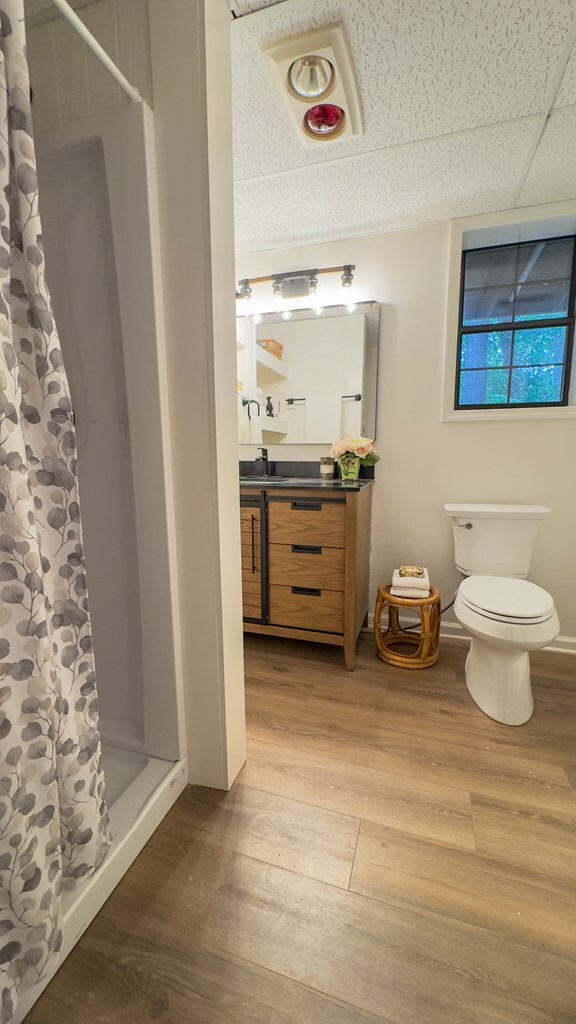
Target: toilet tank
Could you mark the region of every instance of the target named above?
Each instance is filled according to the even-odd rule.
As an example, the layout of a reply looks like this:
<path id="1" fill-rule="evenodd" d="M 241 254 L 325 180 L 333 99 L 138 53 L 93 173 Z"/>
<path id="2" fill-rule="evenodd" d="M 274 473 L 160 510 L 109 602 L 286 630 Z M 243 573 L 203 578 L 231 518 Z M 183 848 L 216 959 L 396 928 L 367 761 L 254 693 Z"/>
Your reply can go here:
<path id="1" fill-rule="evenodd" d="M 550 512 L 549 507 L 538 505 L 469 504 L 445 504 L 444 509 L 451 519 L 454 539 L 455 562 L 458 568 L 464 575 L 486 575 L 525 578 L 529 572 L 534 541 L 540 523 Z"/>

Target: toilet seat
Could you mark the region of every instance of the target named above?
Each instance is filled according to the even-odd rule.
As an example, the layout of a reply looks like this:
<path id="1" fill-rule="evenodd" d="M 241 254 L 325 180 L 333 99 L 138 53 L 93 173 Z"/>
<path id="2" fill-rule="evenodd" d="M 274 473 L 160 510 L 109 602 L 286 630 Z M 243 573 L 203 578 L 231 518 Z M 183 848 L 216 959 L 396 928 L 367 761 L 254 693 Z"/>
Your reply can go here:
<path id="1" fill-rule="evenodd" d="M 463 604 L 478 615 L 505 623 L 512 623 L 528 626 L 544 622 L 551 618 L 555 612 L 553 599 L 549 593 L 527 580 L 514 578 L 486 576 L 470 576 L 461 583 L 458 593 Z"/>

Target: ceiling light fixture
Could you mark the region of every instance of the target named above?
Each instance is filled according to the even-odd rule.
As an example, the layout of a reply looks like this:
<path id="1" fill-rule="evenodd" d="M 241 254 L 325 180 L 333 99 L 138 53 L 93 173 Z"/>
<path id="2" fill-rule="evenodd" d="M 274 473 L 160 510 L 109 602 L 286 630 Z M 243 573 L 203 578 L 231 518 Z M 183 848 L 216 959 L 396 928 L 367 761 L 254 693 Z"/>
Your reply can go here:
<path id="1" fill-rule="evenodd" d="M 277 301 L 288 298 L 297 298 L 316 294 L 318 287 L 318 279 L 320 275 L 335 274 L 341 274 L 341 282 L 343 287 L 349 287 L 352 283 L 355 264 L 342 265 L 342 266 L 286 272 L 253 278 L 242 279 L 238 282 L 237 299 L 251 297 L 253 285 L 272 281 L 272 290 Z"/>
<path id="2" fill-rule="evenodd" d="M 350 265 L 344 265 L 341 280 L 343 287 L 350 287 L 352 283 L 353 279 L 353 275 L 352 271 L 354 268 Z"/>
<path id="3" fill-rule="evenodd" d="M 248 279 L 241 279 L 238 284 L 238 290 L 236 293 L 236 298 L 250 299 L 252 292 Z"/>
<path id="4" fill-rule="evenodd" d="M 307 147 L 346 137 L 357 137 L 362 135 L 361 109 L 350 55 L 342 24 L 337 24 L 326 28 L 302 34 L 266 47 L 263 50 L 277 87 L 302 144 Z"/>

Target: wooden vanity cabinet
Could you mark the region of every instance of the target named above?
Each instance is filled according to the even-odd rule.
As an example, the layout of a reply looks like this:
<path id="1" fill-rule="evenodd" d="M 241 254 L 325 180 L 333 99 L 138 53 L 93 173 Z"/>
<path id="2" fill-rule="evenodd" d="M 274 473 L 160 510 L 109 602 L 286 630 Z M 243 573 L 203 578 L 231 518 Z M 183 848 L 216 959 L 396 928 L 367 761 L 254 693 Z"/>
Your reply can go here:
<path id="1" fill-rule="evenodd" d="M 346 668 L 353 670 L 357 637 L 368 611 L 368 582 L 370 539 L 371 484 L 367 484 L 357 491 L 337 489 L 247 488 L 241 490 L 243 599 L 245 631 L 322 642 L 343 647 Z M 253 541 L 260 528 L 260 543 Z M 255 510 L 260 514 L 257 524 L 253 517 Z"/>

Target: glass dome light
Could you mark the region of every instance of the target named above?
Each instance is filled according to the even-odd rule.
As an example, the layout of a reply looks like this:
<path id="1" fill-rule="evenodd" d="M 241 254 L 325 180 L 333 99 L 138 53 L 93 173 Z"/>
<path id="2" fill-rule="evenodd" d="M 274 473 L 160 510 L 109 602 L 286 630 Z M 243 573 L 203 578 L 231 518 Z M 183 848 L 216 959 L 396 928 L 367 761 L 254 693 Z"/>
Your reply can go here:
<path id="1" fill-rule="evenodd" d="M 335 75 L 334 68 L 330 61 L 325 58 L 315 55 L 307 55 L 294 61 L 288 70 L 288 81 L 291 88 L 296 95 L 304 99 L 315 99 L 324 95 L 331 86 Z"/>
<path id="2" fill-rule="evenodd" d="M 317 138 L 325 138 L 339 134 L 343 129 L 345 121 L 345 113 L 342 108 L 334 104 L 317 104 L 306 111 L 303 121 L 304 129 L 308 135 Z"/>

